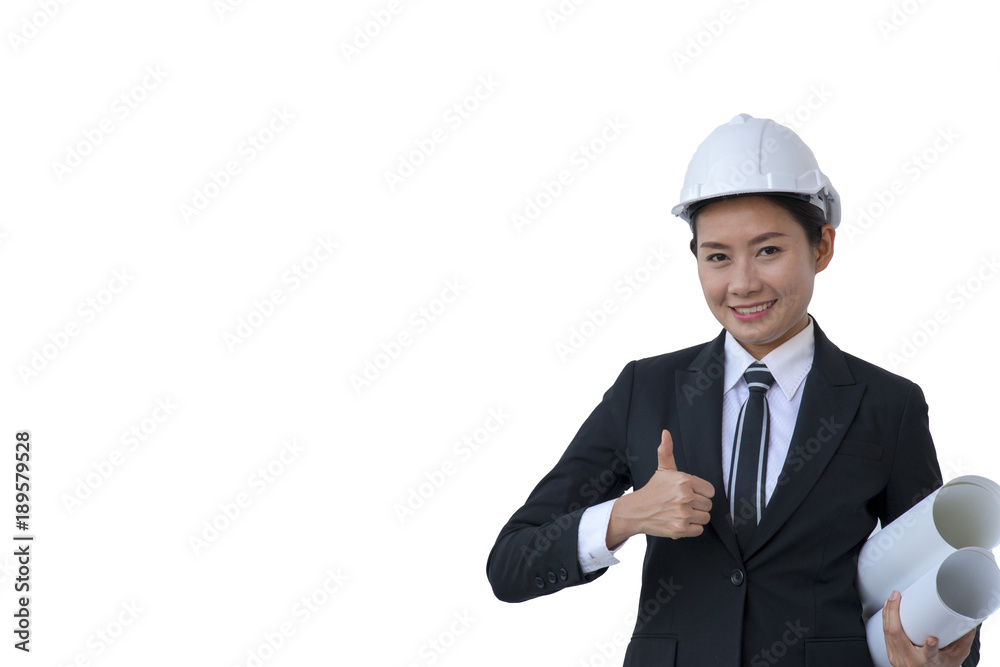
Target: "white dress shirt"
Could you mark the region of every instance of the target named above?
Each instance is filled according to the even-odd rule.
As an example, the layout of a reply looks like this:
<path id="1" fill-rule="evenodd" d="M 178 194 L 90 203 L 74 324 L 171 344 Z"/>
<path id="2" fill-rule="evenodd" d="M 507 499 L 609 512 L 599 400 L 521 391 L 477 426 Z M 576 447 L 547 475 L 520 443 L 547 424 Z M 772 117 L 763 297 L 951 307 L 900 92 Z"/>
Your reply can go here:
<path id="1" fill-rule="evenodd" d="M 765 496 L 766 502 L 770 501 L 786 458 L 802 398 L 802 385 L 812 365 L 815 346 L 813 321 L 810 317 L 807 327 L 761 359 L 776 380 L 766 394 L 768 402 L 770 434 L 768 446 Z M 722 479 L 728 479 L 738 415 L 750 392 L 742 373 L 756 360 L 727 331 L 724 344 L 725 362 L 722 414 L 721 447 Z M 622 545 L 612 550 L 607 549 L 606 536 L 613 505 L 616 498 L 586 509 L 581 518 L 578 534 L 578 559 L 584 574 L 621 562 L 613 555 Z M 725 495 L 725 489 L 716 489 L 716 501 Z"/>

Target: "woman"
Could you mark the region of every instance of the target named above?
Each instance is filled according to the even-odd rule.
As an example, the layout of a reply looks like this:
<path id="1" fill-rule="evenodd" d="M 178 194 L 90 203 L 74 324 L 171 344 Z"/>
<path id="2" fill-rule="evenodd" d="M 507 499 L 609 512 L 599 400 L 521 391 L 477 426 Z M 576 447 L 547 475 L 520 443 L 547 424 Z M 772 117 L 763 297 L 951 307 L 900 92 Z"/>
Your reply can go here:
<path id="1" fill-rule="evenodd" d="M 699 278 L 709 308 L 725 330 L 712 342 L 628 364 L 553 468 L 501 531 L 488 560 L 487 573 L 497 598 L 514 603 L 594 580 L 618 562 L 613 553 L 631 536 L 645 534 L 647 545 L 637 623 L 625 657 L 625 667 L 655 665 L 685 667 L 791 665 L 843 667 L 871 665 L 855 577 L 859 551 L 878 521 L 886 525 L 942 484 L 922 393 L 915 384 L 845 353 L 831 343 L 808 312 L 815 276 L 831 262 L 840 211 L 839 196 L 799 136 L 774 122 L 741 114 L 709 135 L 690 162 L 676 214 L 690 223 Z M 899 627 L 897 594 L 883 610 L 886 640 L 894 666 L 978 664 L 978 636 L 975 631 L 942 649 L 932 637 L 921 648 L 911 644 Z"/>

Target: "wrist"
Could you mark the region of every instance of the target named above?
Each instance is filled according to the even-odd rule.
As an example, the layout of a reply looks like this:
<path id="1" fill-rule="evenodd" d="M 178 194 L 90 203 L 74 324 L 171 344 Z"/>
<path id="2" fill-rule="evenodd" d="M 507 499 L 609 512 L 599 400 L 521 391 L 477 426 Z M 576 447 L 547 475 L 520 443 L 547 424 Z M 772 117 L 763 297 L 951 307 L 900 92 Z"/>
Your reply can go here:
<path id="1" fill-rule="evenodd" d="M 630 537 L 638 533 L 634 527 L 632 521 L 626 517 L 626 510 L 631 494 L 626 494 L 615 501 L 613 505 L 608 524 L 606 539 L 606 545 L 609 550 L 616 549 Z"/>

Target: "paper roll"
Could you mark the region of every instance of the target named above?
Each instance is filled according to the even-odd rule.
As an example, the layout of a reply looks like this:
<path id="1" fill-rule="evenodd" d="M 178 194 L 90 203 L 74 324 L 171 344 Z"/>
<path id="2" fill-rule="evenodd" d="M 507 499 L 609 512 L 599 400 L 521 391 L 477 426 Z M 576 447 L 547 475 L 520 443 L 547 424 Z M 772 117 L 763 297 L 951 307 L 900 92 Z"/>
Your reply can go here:
<path id="1" fill-rule="evenodd" d="M 894 590 L 904 591 L 929 571 L 937 571 L 938 565 L 957 550 L 970 547 L 990 550 L 1000 544 L 1000 485 L 984 477 L 970 475 L 956 478 L 938 489 L 869 539 L 862 549 L 859 559 L 857 585 L 863 606 L 863 617 L 868 619 L 882 608 L 884 602 Z"/>
<path id="2" fill-rule="evenodd" d="M 991 552 L 980 548 L 962 548 L 949 555 L 939 566 L 924 574 L 902 592 L 899 611 L 903 631 L 913 644 L 922 645 L 929 636 L 937 637 L 940 648 L 948 645 L 974 628 L 1000 607 L 1000 571 Z M 876 614 L 867 620 L 866 629 L 870 653 L 876 667 L 891 667 L 887 654 L 881 614 Z"/>

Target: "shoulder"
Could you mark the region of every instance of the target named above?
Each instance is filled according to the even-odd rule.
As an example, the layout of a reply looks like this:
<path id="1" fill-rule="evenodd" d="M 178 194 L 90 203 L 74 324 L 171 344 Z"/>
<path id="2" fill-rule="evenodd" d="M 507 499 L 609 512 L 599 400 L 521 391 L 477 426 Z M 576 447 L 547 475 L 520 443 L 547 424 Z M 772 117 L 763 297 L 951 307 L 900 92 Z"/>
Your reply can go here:
<path id="1" fill-rule="evenodd" d="M 633 362 L 635 376 L 643 378 L 667 375 L 673 376 L 674 372 L 692 367 L 699 358 L 711 352 L 710 348 L 714 341 L 710 341 L 683 349 L 637 360 Z M 719 353 L 717 361 L 720 365 L 724 363 L 724 357 Z"/>
<path id="2" fill-rule="evenodd" d="M 680 367 L 685 368 L 691 364 L 712 342 L 710 341 L 679 350 L 637 360 L 635 363 L 639 366 L 646 368 L 671 367 L 675 368 Z"/>
<path id="3" fill-rule="evenodd" d="M 817 364 L 827 377 L 834 385 L 855 384 L 866 385 L 865 399 L 868 405 L 884 409 L 894 406 L 900 407 L 913 401 L 918 405 L 926 405 L 921 388 L 912 380 L 892 372 L 852 354 L 844 352 L 827 341 L 824 346 L 817 341 L 816 355 L 814 359 L 814 368 Z"/>
<path id="4" fill-rule="evenodd" d="M 853 375 L 860 381 L 906 391 L 917 386 L 914 382 L 907 378 L 889 371 L 875 364 L 848 353 L 842 353 L 847 364 Z"/>
<path id="5" fill-rule="evenodd" d="M 835 385 L 862 383 L 890 395 L 904 397 L 913 391 L 920 392 L 919 387 L 912 381 L 852 354 L 843 351 L 831 341 L 816 323 L 815 336 L 814 369 L 818 366 L 821 372 Z"/>

